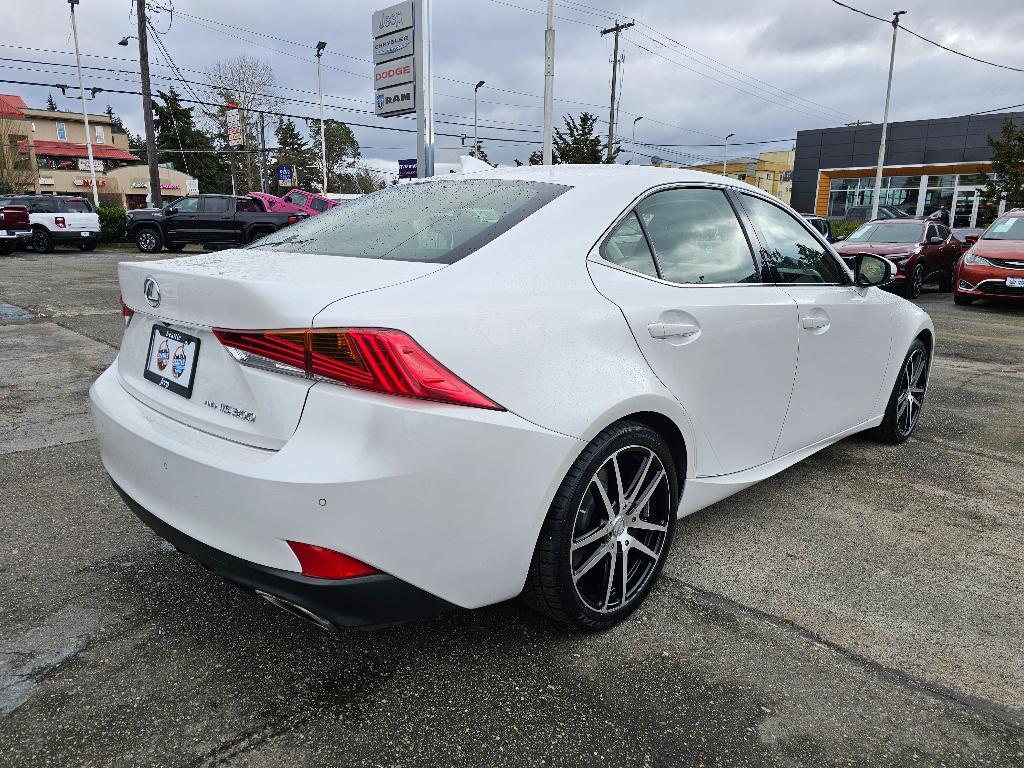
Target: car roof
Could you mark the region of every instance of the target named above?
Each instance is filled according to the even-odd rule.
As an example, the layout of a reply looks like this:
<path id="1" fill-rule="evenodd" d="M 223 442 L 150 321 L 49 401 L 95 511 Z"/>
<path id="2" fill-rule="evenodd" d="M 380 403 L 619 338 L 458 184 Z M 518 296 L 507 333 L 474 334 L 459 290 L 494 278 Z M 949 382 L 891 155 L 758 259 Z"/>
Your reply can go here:
<path id="1" fill-rule="evenodd" d="M 898 218 L 880 218 L 871 220 L 863 223 L 866 224 L 893 223 L 915 223 L 919 225 L 922 225 L 926 223 L 932 223 L 941 224 L 941 222 L 935 221 L 930 221 L 917 218 L 900 217 Z"/>

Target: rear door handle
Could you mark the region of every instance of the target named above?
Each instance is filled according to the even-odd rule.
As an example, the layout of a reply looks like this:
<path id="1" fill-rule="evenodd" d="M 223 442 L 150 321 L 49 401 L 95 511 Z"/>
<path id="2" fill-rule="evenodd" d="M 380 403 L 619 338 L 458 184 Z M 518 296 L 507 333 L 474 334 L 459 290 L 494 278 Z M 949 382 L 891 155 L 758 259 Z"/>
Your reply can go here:
<path id="1" fill-rule="evenodd" d="M 804 329 L 809 330 L 820 330 L 828 328 L 830 321 L 826 316 L 820 315 L 801 315 L 801 324 Z"/>
<path id="2" fill-rule="evenodd" d="M 657 322 L 651 323 L 647 326 L 650 336 L 656 339 L 664 339 L 676 337 L 689 337 L 699 333 L 700 329 L 697 325 L 690 323 L 676 323 Z"/>

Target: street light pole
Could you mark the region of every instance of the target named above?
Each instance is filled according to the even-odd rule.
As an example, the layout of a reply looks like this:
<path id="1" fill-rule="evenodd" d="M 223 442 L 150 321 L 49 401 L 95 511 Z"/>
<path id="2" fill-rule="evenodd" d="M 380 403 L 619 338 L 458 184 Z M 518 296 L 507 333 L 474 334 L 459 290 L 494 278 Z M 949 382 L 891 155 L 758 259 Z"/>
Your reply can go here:
<path id="1" fill-rule="evenodd" d="M 554 74 L 555 32 L 553 25 L 554 0 L 548 0 L 547 13 L 547 24 L 545 32 L 545 78 L 544 97 L 543 146 L 542 161 L 544 165 L 551 165 L 553 161 L 552 157 L 553 147 L 552 137 L 553 123 L 553 96 Z"/>
<path id="2" fill-rule="evenodd" d="M 324 118 L 323 95 L 321 76 L 321 59 L 323 50 L 327 47 L 326 42 L 321 41 L 316 44 L 317 73 L 318 89 L 321 143 L 323 184 L 322 193 L 326 195 L 328 183 L 328 178 Z"/>
<path id="3" fill-rule="evenodd" d="M 635 144 L 636 126 L 637 122 L 643 119 L 643 116 L 638 116 L 634 118 L 633 124 L 631 146 L 631 160 L 635 160 L 635 150 L 636 142 Z"/>
<path id="4" fill-rule="evenodd" d="M 91 180 L 93 200 L 95 207 L 99 207 L 98 189 L 97 184 L 87 108 L 80 58 L 75 11 L 75 7 L 79 0 L 68 0 L 71 12 L 71 21 L 75 46 L 76 65 L 79 83 L 87 151 Z"/>
<path id="5" fill-rule="evenodd" d="M 731 133 L 726 136 L 724 140 L 723 161 L 723 166 L 722 175 L 727 176 L 728 144 L 729 139 L 736 135 L 735 133 Z"/>
<path id="6" fill-rule="evenodd" d="M 897 36 L 900 18 L 907 11 L 894 11 L 891 23 L 893 28 L 887 86 L 876 171 L 872 203 L 871 220 L 877 218 L 880 199 L 882 175 L 885 155 L 891 92 Z"/>
<path id="7" fill-rule="evenodd" d="M 486 82 L 481 80 L 475 85 L 474 90 L 474 157 L 479 159 L 480 149 L 478 135 L 478 91 Z"/>

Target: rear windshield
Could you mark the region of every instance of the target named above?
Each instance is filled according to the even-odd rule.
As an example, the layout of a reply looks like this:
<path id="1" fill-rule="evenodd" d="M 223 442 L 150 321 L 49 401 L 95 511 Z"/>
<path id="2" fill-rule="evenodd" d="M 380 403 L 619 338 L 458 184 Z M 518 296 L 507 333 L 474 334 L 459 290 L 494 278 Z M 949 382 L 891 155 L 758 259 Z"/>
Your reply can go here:
<path id="1" fill-rule="evenodd" d="M 64 208 L 65 212 L 82 213 L 88 213 L 92 212 L 92 207 L 86 200 L 64 200 Z"/>
<path id="2" fill-rule="evenodd" d="M 894 243 L 917 243 L 921 240 L 922 228 L 921 223 L 866 223 L 850 234 L 847 240 Z"/>
<path id="3" fill-rule="evenodd" d="M 1013 216 L 998 220 L 991 225 L 983 234 L 982 239 L 989 240 L 1024 240 L 1024 217 L 1017 216 Z"/>
<path id="4" fill-rule="evenodd" d="M 485 179 L 443 180 L 392 186 L 338 206 L 298 224 L 280 230 L 248 246 L 255 249 L 448 264 L 456 262 L 487 244 L 566 191 L 570 187 L 548 183 Z"/>

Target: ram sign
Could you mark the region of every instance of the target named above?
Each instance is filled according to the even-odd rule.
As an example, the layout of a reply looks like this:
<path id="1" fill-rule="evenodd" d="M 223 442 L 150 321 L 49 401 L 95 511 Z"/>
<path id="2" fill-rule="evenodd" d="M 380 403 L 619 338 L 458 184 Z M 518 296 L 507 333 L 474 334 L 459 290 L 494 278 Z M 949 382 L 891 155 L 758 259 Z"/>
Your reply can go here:
<path id="1" fill-rule="evenodd" d="M 409 83 L 405 85 L 375 91 L 375 115 L 380 116 L 393 116 L 415 112 L 415 93 L 416 89 L 414 83 Z"/>

